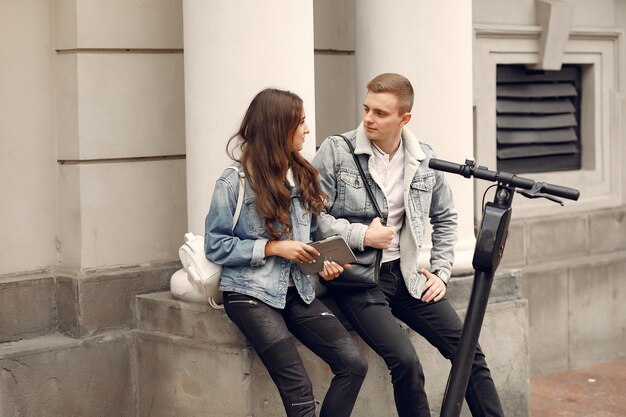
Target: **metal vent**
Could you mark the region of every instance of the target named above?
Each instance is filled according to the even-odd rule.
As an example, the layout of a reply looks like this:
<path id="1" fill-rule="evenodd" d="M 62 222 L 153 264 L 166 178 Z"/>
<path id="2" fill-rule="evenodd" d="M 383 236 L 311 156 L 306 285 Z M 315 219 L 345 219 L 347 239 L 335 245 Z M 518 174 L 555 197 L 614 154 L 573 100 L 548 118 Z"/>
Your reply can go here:
<path id="1" fill-rule="evenodd" d="M 538 71 L 528 70 L 524 65 L 497 65 L 497 118 L 497 170 L 516 173 L 549 172 L 553 171 L 576 170 L 581 168 L 581 147 L 579 123 L 581 72 L 580 67 L 572 65 L 565 66 L 559 71 Z"/>

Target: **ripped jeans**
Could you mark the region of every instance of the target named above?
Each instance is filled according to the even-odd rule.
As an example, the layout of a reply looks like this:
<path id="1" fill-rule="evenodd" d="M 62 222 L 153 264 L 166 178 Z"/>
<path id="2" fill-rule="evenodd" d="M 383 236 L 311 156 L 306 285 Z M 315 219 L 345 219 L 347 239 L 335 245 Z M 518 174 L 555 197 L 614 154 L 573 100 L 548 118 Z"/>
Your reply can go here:
<path id="1" fill-rule="evenodd" d="M 282 310 L 270 306 L 250 296 L 227 291 L 224 295 L 225 311 L 231 320 L 237 325 L 266 367 L 281 396 L 287 417 L 315 417 L 315 401 L 313 394 L 312 385 L 296 347 L 294 337 L 328 364 L 334 374 L 320 411 L 320 417 L 349 417 L 367 371 L 367 363 L 350 335 L 340 322 L 321 301 L 316 299 L 309 305 L 304 303 L 294 287 L 289 287 L 287 294 L 286 306 Z"/>

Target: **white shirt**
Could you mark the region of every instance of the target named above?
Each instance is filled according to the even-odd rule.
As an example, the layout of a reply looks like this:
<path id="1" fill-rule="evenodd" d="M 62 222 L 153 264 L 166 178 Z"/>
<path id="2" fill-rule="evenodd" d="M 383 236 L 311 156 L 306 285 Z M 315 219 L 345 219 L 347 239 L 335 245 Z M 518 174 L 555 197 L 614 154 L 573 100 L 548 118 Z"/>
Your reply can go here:
<path id="1" fill-rule="evenodd" d="M 399 231 L 403 223 L 405 211 L 403 196 L 404 159 L 405 157 L 402 140 L 392 158 L 371 141 L 374 157 L 374 167 L 378 176 L 382 182 L 382 189 L 386 197 L 388 205 L 388 216 L 386 226 L 390 226 L 395 228 L 394 236 L 389 248 L 383 251 L 383 255 L 382 262 L 387 262 L 400 258 L 399 237 Z"/>

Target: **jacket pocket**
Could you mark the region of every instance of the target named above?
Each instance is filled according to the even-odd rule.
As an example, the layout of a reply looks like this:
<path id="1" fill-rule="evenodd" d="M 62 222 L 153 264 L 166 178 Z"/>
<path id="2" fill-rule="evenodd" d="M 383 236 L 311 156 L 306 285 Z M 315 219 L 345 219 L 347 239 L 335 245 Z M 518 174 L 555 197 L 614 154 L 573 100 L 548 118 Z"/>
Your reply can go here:
<path id="1" fill-rule="evenodd" d="M 411 183 L 410 198 L 415 210 L 424 213 L 429 213 L 432 196 L 432 191 L 435 185 L 436 181 L 434 174 L 428 174 L 416 177 L 415 177 Z"/>
<path id="2" fill-rule="evenodd" d="M 245 201 L 243 211 L 244 211 L 248 229 L 251 235 L 255 236 L 259 236 L 263 235 L 266 230 L 265 220 L 258 215 L 256 208 L 256 199 L 250 199 Z"/>
<path id="3" fill-rule="evenodd" d="M 411 184 L 411 188 L 419 191 L 426 192 L 431 192 L 436 182 L 434 174 L 428 174 L 423 176 L 417 177 L 414 178 Z"/>
<path id="4" fill-rule="evenodd" d="M 354 215 L 362 216 L 365 211 L 366 205 L 366 191 L 364 185 L 363 180 L 358 172 L 355 172 L 343 170 L 339 172 L 338 188 L 339 198 L 342 207 L 345 207 L 346 211 Z"/>

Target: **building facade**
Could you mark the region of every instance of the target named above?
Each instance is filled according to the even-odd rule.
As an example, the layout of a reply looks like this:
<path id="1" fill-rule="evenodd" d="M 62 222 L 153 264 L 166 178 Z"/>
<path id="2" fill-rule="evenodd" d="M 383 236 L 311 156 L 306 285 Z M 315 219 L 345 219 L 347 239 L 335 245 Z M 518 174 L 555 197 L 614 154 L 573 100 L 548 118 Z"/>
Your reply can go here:
<path id="1" fill-rule="evenodd" d="M 224 149 L 252 96 L 268 86 L 292 90 L 302 97 L 311 130 L 303 152 L 310 158 L 327 135 L 353 129 L 358 122 L 367 81 L 380 72 L 400 72 L 411 80 L 417 92 L 410 129 L 436 149 L 439 158 L 460 163 L 473 154 L 478 164 L 495 170 L 502 162 L 506 112 L 499 107 L 504 73 L 515 66 L 530 78 L 576 68 L 578 74 L 573 113 L 577 164 L 574 168 L 521 170 L 519 175 L 581 189 L 581 198 L 562 207 L 549 201 L 515 198 L 506 251 L 494 287 L 481 338 L 508 414 L 526 416 L 529 376 L 555 372 L 626 356 L 626 221 L 626 102 L 625 0 L 476 0 L 472 1 L 280 0 L 0 0 L 0 194 L 3 198 L 0 221 L 0 416 L 61 415 L 240 415 L 271 416 L 279 413 L 279 401 L 263 368 L 224 314 L 199 303 L 183 303 L 169 295 L 170 277 L 179 269 L 178 250 L 186 231 L 201 233 L 214 179 L 229 162 Z M 471 261 L 486 182 L 449 175 L 460 217 L 459 240 L 451 297 L 462 315 L 471 285 Z M 370 372 L 354 415 L 388 415 L 393 399 L 385 367 L 369 350 Z M 423 359 L 433 406 L 438 406 L 450 366 L 414 335 L 414 342 Z M 321 398 L 329 373 L 311 354 L 303 350 Z M 534 113 L 513 119 L 529 124 L 544 122 L 543 116 Z"/>

